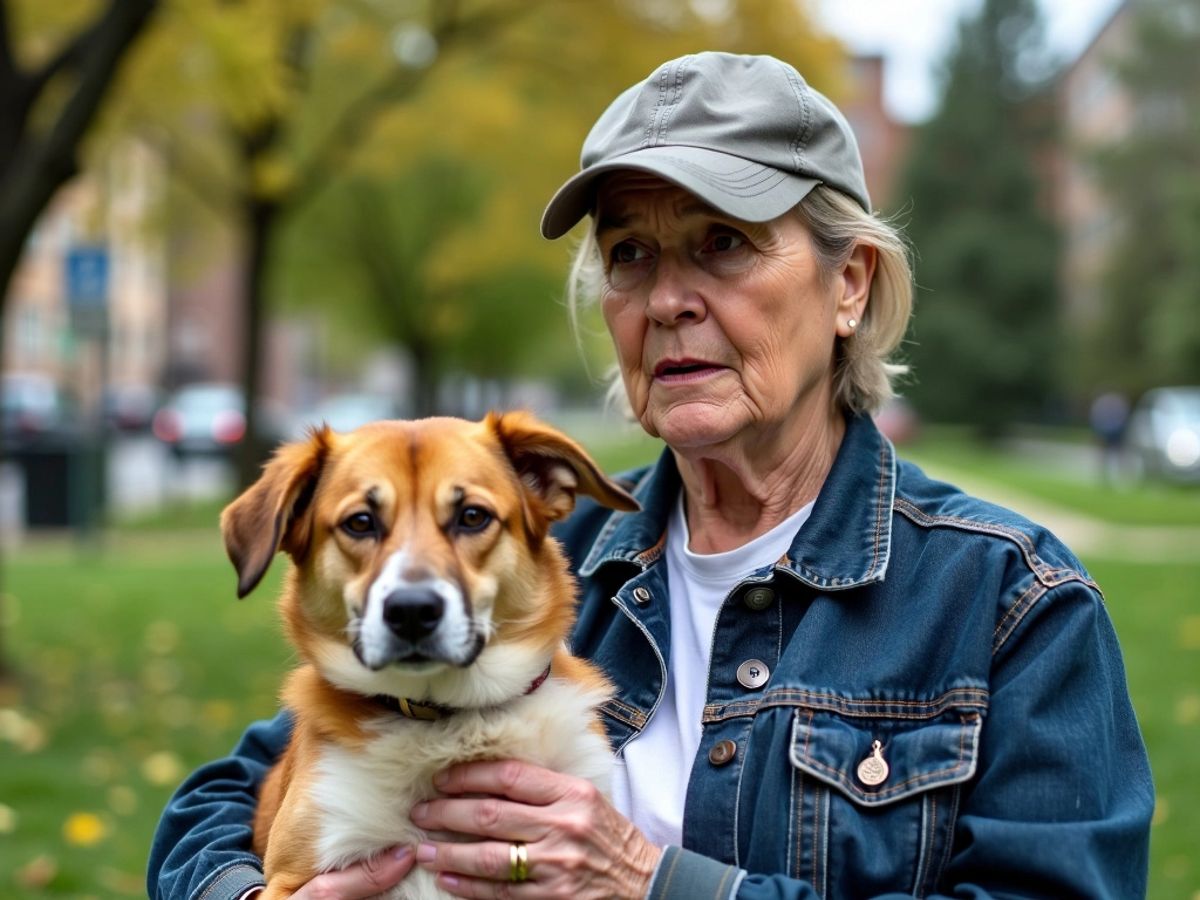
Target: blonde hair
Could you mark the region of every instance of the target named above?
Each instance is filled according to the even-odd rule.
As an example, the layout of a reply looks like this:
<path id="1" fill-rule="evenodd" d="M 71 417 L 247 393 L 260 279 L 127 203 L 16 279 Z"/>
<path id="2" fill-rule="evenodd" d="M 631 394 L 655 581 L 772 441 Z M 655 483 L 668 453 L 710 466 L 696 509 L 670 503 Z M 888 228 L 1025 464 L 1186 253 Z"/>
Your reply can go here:
<path id="1" fill-rule="evenodd" d="M 856 245 L 864 244 L 875 248 L 878 257 L 866 309 L 852 336 L 838 341 L 834 382 L 834 398 L 842 408 L 855 413 L 876 413 L 895 393 L 895 383 L 909 368 L 891 359 L 904 337 L 913 306 L 912 271 L 908 246 L 898 229 L 885 220 L 866 212 L 855 200 L 832 188 L 819 184 L 793 210 L 810 232 L 813 248 L 824 277 L 830 278 L 846 264 Z M 571 326 L 578 336 L 580 311 L 600 298 L 603 286 L 604 268 L 595 236 L 594 220 L 574 254 L 568 278 L 566 297 Z M 611 402 L 623 399 L 623 388 L 615 364 L 609 375 L 608 397 Z"/>

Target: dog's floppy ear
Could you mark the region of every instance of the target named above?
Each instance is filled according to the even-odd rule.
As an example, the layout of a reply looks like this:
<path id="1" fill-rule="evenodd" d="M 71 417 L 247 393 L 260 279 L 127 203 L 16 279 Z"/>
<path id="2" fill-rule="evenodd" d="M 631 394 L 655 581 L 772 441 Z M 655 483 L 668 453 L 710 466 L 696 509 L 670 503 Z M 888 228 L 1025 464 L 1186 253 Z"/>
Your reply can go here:
<path id="1" fill-rule="evenodd" d="M 332 432 L 325 426 L 312 431 L 308 440 L 285 445 L 277 450 L 258 480 L 225 508 L 221 516 L 221 528 L 227 552 L 238 574 L 238 597 L 243 598 L 255 588 L 267 571 L 276 552 L 281 548 L 296 556 L 302 555 L 308 544 L 311 527 L 310 505 L 315 485 L 332 439 Z"/>
<path id="2" fill-rule="evenodd" d="M 507 456 L 520 476 L 530 500 L 529 507 L 532 536 L 539 539 L 544 537 L 550 523 L 568 515 L 574 507 L 576 494 L 581 493 L 592 497 L 606 507 L 627 511 L 640 509 L 639 504 L 627 491 L 603 473 L 582 447 L 560 432 L 524 412 L 502 414 L 489 413 L 486 423 L 496 434 Z"/>

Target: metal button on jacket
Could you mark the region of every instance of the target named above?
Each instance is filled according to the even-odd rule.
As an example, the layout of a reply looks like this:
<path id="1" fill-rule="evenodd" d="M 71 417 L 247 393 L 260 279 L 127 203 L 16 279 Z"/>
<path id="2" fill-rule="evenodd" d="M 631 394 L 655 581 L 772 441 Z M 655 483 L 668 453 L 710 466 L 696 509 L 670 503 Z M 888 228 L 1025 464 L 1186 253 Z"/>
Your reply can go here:
<path id="1" fill-rule="evenodd" d="M 761 660 L 751 659 L 742 663 L 737 669 L 736 676 L 739 683 L 744 687 L 754 689 L 762 687 L 770 677 L 770 670 Z"/>
<path id="2" fill-rule="evenodd" d="M 768 608 L 774 601 L 775 593 L 770 587 L 756 587 L 747 591 L 743 599 L 744 604 L 749 608 L 753 610 L 762 610 Z"/>
<path id="3" fill-rule="evenodd" d="M 647 588 L 639 586 L 633 590 L 633 599 L 640 605 L 644 605 L 650 602 L 651 596 L 650 592 Z"/>
<path id="4" fill-rule="evenodd" d="M 729 739 L 725 739 L 718 742 L 711 748 L 708 754 L 708 758 L 710 763 L 715 766 L 722 766 L 729 762 L 736 756 L 737 746 L 735 742 Z"/>

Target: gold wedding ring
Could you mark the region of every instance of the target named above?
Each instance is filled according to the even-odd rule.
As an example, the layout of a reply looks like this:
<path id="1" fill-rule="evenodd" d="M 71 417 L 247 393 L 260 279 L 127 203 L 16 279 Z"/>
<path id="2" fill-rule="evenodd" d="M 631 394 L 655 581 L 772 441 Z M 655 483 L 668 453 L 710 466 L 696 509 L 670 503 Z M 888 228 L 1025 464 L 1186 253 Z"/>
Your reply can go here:
<path id="1" fill-rule="evenodd" d="M 528 877 L 528 861 L 526 845 L 522 842 L 513 842 L 510 846 L 510 862 L 509 881 L 516 883 L 525 882 Z"/>

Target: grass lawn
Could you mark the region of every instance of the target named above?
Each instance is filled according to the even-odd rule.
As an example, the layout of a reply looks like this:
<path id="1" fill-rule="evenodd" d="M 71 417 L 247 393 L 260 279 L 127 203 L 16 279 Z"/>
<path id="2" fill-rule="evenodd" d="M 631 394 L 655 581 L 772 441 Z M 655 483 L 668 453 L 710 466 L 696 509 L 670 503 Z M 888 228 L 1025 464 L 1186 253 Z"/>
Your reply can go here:
<path id="1" fill-rule="evenodd" d="M 1108 608 L 1123 647 L 1131 695 L 1150 754 L 1157 796 L 1151 843 L 1151 875 L 1149 897 L 1155 900 L 1193 900 L 1200 895 L 1200 857 L 1197 853 L 1197 837 L 1200 833 L 1200 777 L 1196 772 L 1194 748 L 1200 744 L 1200 612 L 1195 599 L 1200 596 L 1200 564 L 1142 565 L 1085 558 L 1085 565 L 1104 590 Z"/>
<path id="2" fill-rule="evenodd" d="M 1149 481 L 1106 484 L 1099 479 L 1092 447 L 1085 445 L 1079 447 L 1077 465 L 1061 459 L 1041 460 L 1035 455 L 1023 456 L 973 441 L 957 433 L 938 431 L 930 437 L 897 449 L 900 455 L 920 465 L 930 474 L 953 481 L 955 475 L 961 473 L 983 481 L 993 482 L 1074 512 L 1116 524 L 1162 526 L 1200 526 L 1200 486 Z"/>
<path id="3" fill-rule="evenodd" d="M 276 687 L 290 657 L 276 623 L 273 602 L 282 566 L 276 566 L 256 593 L 240 603 L 234 599 L 234 576 L 221 547 L 212 504 L 188 516 L 185 528 L 170 528 L 161 520 L 119 529 L 98 549 L 42 541 L 7 553 L 4 572 L 5 601 L 0 620 L 21 678 L 0 692 L 0 898 L 143 896 L 144 859 L 158 814 L 175 786 L 195 765 L 229 751 L 246 722 L 273 713 Z M 1200 564 L 1143 566 L 1090 557 L 1086 562 L 1103 587 L 1126 654 L 1131 691 L 1150 750 L 1159 796 L 1152 843 L 1151 898 L 1188 900 L 1200 894 L 1200 863 L 1193 848 L 1200 829 L 1200 789 L 1194 759 L 1200 736 Z M 651 441 L 626 441 L 616 433 L 583 441 L 610 471 L 653 459 L 658 450 Z M 1170 497 L 1158 513 L 1146 506 L 1146 521 L 1163 524 L 1179 511 Z M 993 480 L 1010 470 L 987 469 Z"/>
<path id="4" fill-rule="evenodd" d="M 919 464 L 932 476 L 954 482 L 956 477 L 969 476 L 974 481 L 992 483 L 1067 510 L 1115 524 L 1170 527 L 1177 526 L 1200 527 L 1200 486 L 1150 481 L 1104 484 L 1096 473 L 1091 444 L 1075 442 L 1079 462 L 1064 461 L 1062 455 L 1049 462 L 1032 455 L 1021 455 L 973 440 L 961 430 L 931 427 L 920 441 L 898 447 L 898 455 Z M 571 424 L 569 431 L 575 434 L 607 471 L 616 472 L 654 461 L 661 450 L 661 443 L 644 435 L 637 427 L 612 417 Z"/>
<path id="5" fill-rule="evenodd" d="M 159 538 L 114 539 L 102 554 L 69 545 L 28 547 L 9 554 L 5 568 L 5 631 L 20 679 L 0 693 L 0 898 L 145 896 L 144 871 L 150 836 L 166 799 L 188 771 L 204 761 L 227 753 L 248 721 L 273 714 L 278 682 L 289 656 L 278 631 L 271 597 L 277 588 L 278 572 L 248 601 L 235 601 L 234 576 L 214 530 Z"/>

